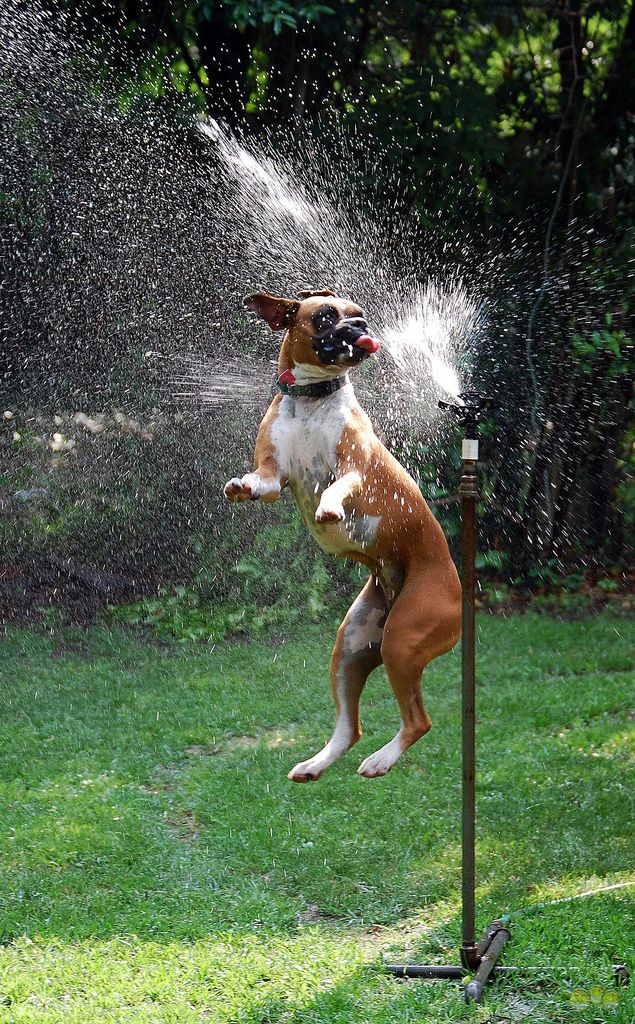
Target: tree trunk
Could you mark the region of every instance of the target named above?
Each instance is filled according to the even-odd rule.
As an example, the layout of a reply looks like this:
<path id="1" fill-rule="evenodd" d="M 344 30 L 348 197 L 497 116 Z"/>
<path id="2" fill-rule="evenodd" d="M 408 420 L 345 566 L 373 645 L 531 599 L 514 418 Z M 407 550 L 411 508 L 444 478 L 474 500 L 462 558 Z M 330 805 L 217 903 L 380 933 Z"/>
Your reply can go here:
<path id="1" fill-rule="evenodd" d="M 577 157 L 584 101 L 584 84 L 585 74 L 582 50 L 582 0 L 559 0 L 557 16 L 558 20 L 558 31 L 556 43 L 561 82 L 560 93 L 561 122 L 556 144 L 556 157 L 567 180 L 564 195 L 568 201 L 563 206 L 563 221 L 570 224 L 573 214 L 576 197 L 578 176 Z"/>

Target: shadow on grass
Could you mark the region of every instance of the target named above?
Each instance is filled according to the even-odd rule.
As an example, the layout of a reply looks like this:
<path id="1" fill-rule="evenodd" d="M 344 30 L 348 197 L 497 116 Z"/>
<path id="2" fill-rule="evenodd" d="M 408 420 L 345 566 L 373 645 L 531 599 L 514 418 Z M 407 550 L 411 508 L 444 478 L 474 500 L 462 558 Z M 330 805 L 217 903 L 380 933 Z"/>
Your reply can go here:
<path id="1" fill-rule="evenodd" d="M 204 652 L 145 647 L 131 633 L 94 630 L 81 636 L 81 649 L 52 659 L 50 637 L 19 634 L 8 650 L 8 693 L 14 715 L 3 736 L 4 867 L 2 930 L 6 942 L 20 935 L 71 939 L 132 934 L 162 942 L 224 933 L 297 932 L 305 915 L 361 935 L 370 924 L 392 925 L 458 895 L 460 874 L 457 656 L 439 661 L 428 674 L 426 689 L 437 727 L 386 779 L 369 782 L 353 775 L 358 762 L 393 734 L 396 707 L 380 674 L 369 683 L 365 701 L 370 735 L 318 784 L 299 788 L 285 781 L 286 769 L 327 737 L 333 716 L 326 684 L 315 680 L 315 665 L 325 662 L 325 644 L 320 632 L 276 650 L 256 646 Z M 594 679 L 587 653 L 580 650 L 578 624 L 523 624 L 522 645 L 495 648 L 506 635 L 500 623 L 484 623 L 484 636 L 490 633 L 480 697 L 479 877 L 483 920 L 536 899 L 532 890 L 567 877 L 603 876 L 628 869 L 629 812 L 623 762 L 583 747 L 592 728 L 596 744 L 605 744 L 624 705 L 624 678 L 608 674 Z M 624 654 L 610 646 L 613 625 L 608 621 L 598 628 L 613 670 Z M 458 945 L 458 921 L 442 925 L 449 945 Z M 565 665 L 575 672 L 575 684 L 562 682 Z M 556 675 L 542 673 L 542 659 Z"/>

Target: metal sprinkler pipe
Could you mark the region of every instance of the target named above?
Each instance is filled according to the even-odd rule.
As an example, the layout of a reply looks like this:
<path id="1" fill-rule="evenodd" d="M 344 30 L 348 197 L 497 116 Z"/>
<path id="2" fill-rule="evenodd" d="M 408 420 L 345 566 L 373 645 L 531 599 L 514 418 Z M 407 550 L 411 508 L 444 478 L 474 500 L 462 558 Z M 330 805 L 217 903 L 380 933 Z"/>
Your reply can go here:
<path id="1" fill-rule="evenodd" d="M 475 975 L 465 988 L 466 1001 L 481 1001 L 485 983 L 496 968 L 496 961 L 511 933 L 499 920 L 491 923 L 477 943 L 475 935 L 475 646 L 476 574 L 476 505 L 478 494 L 479 424 L 482 417 L 491 407 L 492 399 L 471 390 L 458 395 L 458 404 L 439 401 L 439 406 L 452 412 L 464 429 L 462 448 L 463 469 L 459 489 L 461 500 L 462 663 L 462 943 L 460 949 L 461 966 L 418 965 L 392 964 L 386 966 L 387 971 L 402 977 L 457 978 L 468 972 Z"/>
<path id="2" fill-rule="evenodd" d="M 481 418 L 491 407 L 493 400 L 471 391 L 458 395 L 459 404 L 440 401 L 439 406 L 452 412 L 465 429 L 462 447 L 463 470 L 460 483 L 462 529 L 461 534 L 462 632 L 462 944 L 460 948 L 461 965 L 385 964 L 386 972 L 404 978 L 423 978 L 431 980 L 459 980 L 470 974 L 464 988 L 465 1000 L 481 1003 L 486 983 L 494 976 L 514 977 L 525 972 L 543 973 L 545 968 L 503 966 L 496 963 L 511 935 L 508 914 L 491 922 L 479 940 L 475 942 L 475 700 L 476 502 L 478 495 L 477 471 L 479 454 L 478 429 Z M 630 980 L 627 968 L 622 964 L 613 966 L 616 986 L 628 985 Z M 611 886 L 550 902 L 554 904 L 608 890 Z"/>
<path id="3" fill-rule="evenodd" d="M 475 678 L 476 549 L 476 503 L 478 495 L 478 483 L 477 470 L 479 454 L 478 428 L 481 417 L 491 406 L 492 400 L 470 390 L 459 395 L 460 405 L 440 401 L 439 406 L 452 412 L 464 429 L 462 448 L 463 469 L 459 489 L 461 500 L 462 663 L 462 930 L 461 961 L 469 971 L 477 970 L 482 952 L 477 950 L 475 932 Z"/>

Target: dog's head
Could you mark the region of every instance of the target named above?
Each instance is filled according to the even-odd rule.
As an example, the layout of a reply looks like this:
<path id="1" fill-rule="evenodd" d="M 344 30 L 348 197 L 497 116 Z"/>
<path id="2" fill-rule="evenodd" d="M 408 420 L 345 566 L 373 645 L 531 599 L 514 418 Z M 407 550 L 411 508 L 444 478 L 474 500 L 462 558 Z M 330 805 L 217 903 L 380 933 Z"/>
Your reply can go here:
<path id="1" fill-rule="evenodd" d="M 360 307 L 328 290 L 301 292 L 296 300 L 288 299 L 260 292 L 246 297 L 242 303 L 266 322 L 273 331 L 285 331 L 279 362 L 280 370 L 306 364 L 324 368 L 326 375 L 337 375 L 360 363 L 379 348 L 379 343 L 369 335 L 365 316 Z"/>

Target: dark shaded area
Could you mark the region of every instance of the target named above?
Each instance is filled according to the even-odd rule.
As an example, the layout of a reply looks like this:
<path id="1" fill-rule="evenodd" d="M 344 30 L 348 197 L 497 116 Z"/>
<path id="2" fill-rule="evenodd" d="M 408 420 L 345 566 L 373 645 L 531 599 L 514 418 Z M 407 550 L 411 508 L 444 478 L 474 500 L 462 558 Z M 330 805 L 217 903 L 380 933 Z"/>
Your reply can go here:
<path id="1" fill-rule="evenodd" d="M 500 301 L 483 360 L 483 375 L 496 378 L 499 404 L 487 432 L 481 544 L 498 576 L 540 587 L 548 575 L 568 571 L 594 581 L 610 569 L 618 583 L 630 560 L 635 529 L 633 390 L 633 235 L 635 228 L 635 8 L 630 0 L 522 2 L 469 0 L 457 9 L 443 3 L 297 2 L 218 3 L 66 4 L 62 30 L 83 41 L 85 58 L 72 57 L 95 87 L 83 114 L 74 77 L 59 85 L 54 119 L 40 143 L 30 63 L 22 68 L 19 94 L 5 90 L 5 115 L 20 155 L 1 171 L 2 305 L 9 312 L 0 363 L 7 407 L 24 411 L 3 425 L 0 453 L 7 470 L 4 580 L 19 568 L 47 580 L 63 564 L 76 566 L 75 583 L 95 572 L 89 591 L 110 593 L 109 577 L 127 580 L 127 595 L 154 589 L 161 581 L 197 579 L 211 561 L 216 584 L 205 592 L 225 601 L 238 595 L 219 570 L 228 545 L 227 516 L 216 496 L 227 463 L 246 459 L 255 423 L 237 424 L 231 412 L 187 421 L 187 431 L 162 428 L 162 445 L 129 431 L 123 448 L 96 435 L 79 458 L 63 448 L 47 463 L 54 425 L 28 427 L 34 415 L 123 408 L 125 416 L 153 420 L 157 407 L 179 416 L 144 361 L 147 344 L 167 352 L 196 351 L 215 323 L 214 357 L 231 354 L 244 329 L 234 291 L 214 287 L 214 225 L 203 179 L 182 198 L 183 169 L 200 159 L 198 149 L 175 151 L 167 128 L 155 139 L 157 110 L 164 127 L 200 110 L 258 137 L 267 129 L 286 147 L 303 153 L 303 125 L 310 125 L 305 160 L 337 159 L 314 125 L 336 119 L 361 151 L 389 152 L 402 187 L 397 202 L 415 211 L 444 265 L 458 257 L 457 240 L 468 238 L 475 265 L 484 252 L 506 254 L 506 277 L 517 276 L 517 290 Z M 449 534 L 456 534 L 456 465 L 442 467 L 416 449 L 408 455 Z M 88 109 L 102 89 L 101 104 L 135 112 L 115 147 L 97 150 Z M 72 213 L 92 186 L 100 199 L 79 238 Z M 239 554 L 251 557 L 258 526 L 247 526 L 241 517 Z M 16 492 L 58 488 L 53 514 L 41 494 L 15 500 Z M 31 428 L 34 454 L 29 462 L 13 436 Z M 141 234 L 130 237 L 126 204 L 134 205 Z M 200 533 L 212 507 L 218 544 Z M 106 191 L 125 161 L 121 195 Z M 48 183 L 68 179 L 64 206 Z M 231 282 L 240 283 L 240 243 L 237 238 Z M 4 603 L 21 602 L 3 582 Z M 17 335 L 11 326 L 19 316 L 28 327 Z M 153 182 L 167 182 L 157 205 Z"/>

